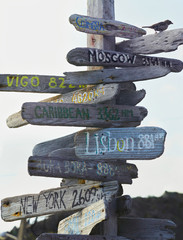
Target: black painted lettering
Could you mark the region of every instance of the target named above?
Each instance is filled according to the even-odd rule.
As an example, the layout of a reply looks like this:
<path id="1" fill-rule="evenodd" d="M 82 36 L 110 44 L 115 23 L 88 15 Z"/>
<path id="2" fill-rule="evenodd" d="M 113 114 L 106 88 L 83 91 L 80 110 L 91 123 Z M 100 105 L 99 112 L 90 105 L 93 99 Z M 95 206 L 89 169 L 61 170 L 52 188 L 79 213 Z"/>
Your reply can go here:
<path id="1" fill-rule="evenodd" d="M 39 194 L 37 200 L 34 199 L 34 195 L 33 198 L 33 205 L 32 203 L 33 207 L 33 212 L 36 213 L 37 213 L 37 210 L 40 196 Z"/>
<path id="2" fill-rule="evenodd" d="M 64 196 L 66 192 L 66 190 L 62 191 L 60 191 L 60 208 L 62 208 L 62 204 L 65 209 L 66 209 L 65 203 L 63 197 L 64 199 Z"/>
<path id="3" fill-rule="evenodd" d="M 79 205 L 80 204 L 76 202 L 76 198 L 77 198 L 78 191 L 75 189 L 73 192 L 74 197 L 72 205 L 72 209 L 73 208 Z"/>

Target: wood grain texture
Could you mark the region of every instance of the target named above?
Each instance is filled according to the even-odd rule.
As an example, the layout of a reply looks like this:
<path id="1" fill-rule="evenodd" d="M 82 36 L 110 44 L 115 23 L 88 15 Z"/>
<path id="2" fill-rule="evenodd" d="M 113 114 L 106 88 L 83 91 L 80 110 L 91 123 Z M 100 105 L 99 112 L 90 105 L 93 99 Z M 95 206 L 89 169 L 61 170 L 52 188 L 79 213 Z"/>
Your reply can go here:
<path id="1" fill-rule="evenodd" d="M 40 102 L 71 103 L 91 104 L 98 103 L 103 103 L 121 105 L 127 105 L 134 106 L 140 102 L 145 96 L 146 92 L 143 89 L 138 91 L 126 90 L 120 90 L 120 84 L 99 84 L 95 86 L 103 85 L 102 89 L 96 92 L 95 91 L 93 86 L 91 90 L 79 90 L 68 93 L 50 98 L 40 101 Z M 21 113 L 21 111 L 18 112 L 11 115 L 7 118 L 6 123 L 9 128 L 16 128 L 24 126 L 28 124 L 28 122 L 22 118 Z M 116 89 L 116 85 L 119 87 L 117 88 Z M 109 86 L 112 85 L 111 87 Z"/>
<path id="2" fill-rule="evenodd" d="M 45 99 L 39 102 L 63 103 L 76 103 L 85 104 L 102 103 L 108 101 L 114 100 L 116 95 L 118 94 L 120 88 L 119 84 L 98 84 L 100 85 L 85 88 L 74 91 L 64 94 Z M 6 122 L 8 127 L 11 128 L 15 128 L 23 126 L 28 124 L 27 120 L 22 119 L 21 112 L 21 111 L 18 112 L 13 114 L 9 116 Z"/>
<path id="3" fill-rule="evenodd" d="M 84 208 L 95 202 L 100 201 L 98 200 L 104 199 L 108 201 L 117 193 L 118 189 L 118 185 L 116 181 L 102 183 L 94 184 L 86 184 L 78 185 L 67 187 L 51 189 L 46 190 L 42 191 L 38 194 L 30 194 L 12 197 L 1 200 L 1 216 L 4 221 L 13 221 L 25 218 L 27 218 L 60 212 L 65 211 L 70 211 Z"/>
<path id="4" fill-rule="evenodd" d="M 36 240 L 131 240 L 121 236 L 110 236 L 104 235 L 106 236 L 98 235 L 67 235 L 52 233 L 43 233 L 45 234 L 41 234 Z"/>
<path id="5" fill-rule="evenodd" d="M 72 134 L 67 135 L 63 137 L 57 138 L 53 140 L 46 141 L 35 145 L 33 149 L 32 154 L 35 156 L 47 156 L 52 152 L 59 149 L 64 148 L 73 148 L 74 146 L 74 137 L 76 133 L 72 133 Z"/>
<path id="6" fill-rule="evenodd" d="M 183 67 L 183 62 L 179 60 L 175 59 L 167 58 L 156 57 L 132 54 L 127 52 L 120 52 L 100 49 L 90 48 L 76 48 L 72 50 L 67 54 L 67 60 L 68 62 L 77 66 L 98 66 L 119 67 L 124 67 L 155 66 L 161 66 L 165 67 L 170 68 L 172 72 L 178 72 L 182 71 Z"/>
<path id="7" fill-rule="evenodd" d="M 116 45 L 116 51 L 124 51 L 129 53 L 138 54 L 152 54 L 164 52 L 168 52 L 175 51 L 179 46 L 183 44 L 183 27 L 179 29 L 169 30 L 161 32 L 156 34 L 152 34 L 141 37 L 136 38 L 132 40 L 122 41 L 124 42 L 118 43 Z"/>
<path id="8" fill-rule="evenodd" d="M 82 85 L 78 86 L 70 85 L 65 84 L 65 79 L 63 76 L 59 76 L 39 75 L 31 75 L 23 74 L 25 75 L 19 74 L 0 74 L 0 91 L 20 92 L 51 93 L 66 93 L 80 88 L 87 87 Z"/>
<path id="9" fill-rule="evenodd" d="M 72 72 L 68 72 L 64 73 L 66 76 L 64 81 L 68 84 L 91 84 L 93 85 L 101 83 L 115 83 L 130 82 L 148 80 L 158 78 L 165 76 L 171 72 L 171 69 L 161 66 L 144 66 L 140 67 L 127 67 L 119 69 L 108 69 L 89 71 Z"/>
<path id="10" fill-rule="evenodd" d="M 69 20 L 71 24 L 73 24 L 76 29 L 76 30 L 87 33 L 92 34 L 97 34 L 109 36 L 113 36 L 131 39 L 134 38 L 144 35 L 146 32 L 145 30 L 126 23 L 121 22 L 117 21 L 99 18 L 96 18 L 80 15 L 75 14 L 70 16 Z"/>
<path id="11" fill-rule="evenodd" d="M 29 175 L 38 176 L 52 177 L 63 178 L 71 178 L 82 179 L 105 182 L 106 181 L 117 181 L 124 184 L 132 184 L 132 178 L 137 178 L 137 174 L 138 170 L 134 164 L 124 164 L 119 161 L 112 161 L 108 160 L 104 161 L 98 160 L 92 160 L 86 159 L 81 161 L 74 156 L 69 159 L 67 155 L 61 155 L 58 157 L 47 157 L 33 156 L 29 157 L 28 165 L 28 169 Z"/>
<path id="12" fill-rule="evenodd" d="M 24 103 L 22 107 L 22 118 L 28 122 L 32 124 L 39 125 L 62 126 L 76 126 L 99 127 L 115 127 L 136 126 L 146 117 L 147 113 L 146 109 L 142 107 L 130 106 L 126 106 L 98 104 L 97 105 L 93 104 L 92 105 L 86 104 L 75 104 L 53 103 L 35 103 Z"/>
<path id="13" fill-rule="evenodd" d="M 164 149 L 164 145 L 166 133 L 163 129 L 156 127 L 140 127 L 136 128 L 112 128 L 100 130 L 84 130 L 75 135 L 75 152 L 77 157 L 81 159 L 86 159 L 87 156 L 90 159 L 112 159 L 116 160 L 119 159 L 123 160 L 127 159 L 136 160 L 148 160 L 156 158 L 162 155 Z"/>
<path id="14" fill-rule="evenodd" d="M 60 221 L 58 227 L 58 233 L 61 234 L 72 234 L 70 235 L 76 234 L 85 235 L 89 235 L 93 227 L 98 223 L 106 219 L 107 219 L 107 205 L 104 200 L 99 200 L 101 201 L 96 202 L 85 208 Z"/>
<path id="15" fill-rule="evenodd" d="M 161 219 L 141 218 L 130 218 L 124 217 L 118 219 L 118 235 L 120 235 L 126 237 L 130 239 L 139 240 L 167 240 L 171 240 L 175 239 L 175 234 L 172 230 L 176 227 L 175 223 L 169 220 L 165 219 Z"/>

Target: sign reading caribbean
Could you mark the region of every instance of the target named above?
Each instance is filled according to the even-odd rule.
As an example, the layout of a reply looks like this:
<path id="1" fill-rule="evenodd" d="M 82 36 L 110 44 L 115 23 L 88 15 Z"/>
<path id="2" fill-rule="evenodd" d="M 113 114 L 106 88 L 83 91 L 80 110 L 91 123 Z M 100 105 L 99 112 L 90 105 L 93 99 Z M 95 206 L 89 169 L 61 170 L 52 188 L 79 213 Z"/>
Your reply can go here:
<path id="1" fill-rule="evenodd" d="M 130 106 L 108 105 L 98 104 L 92 105 L 88 104 L 82 105 L 84 104 L 75 104 L 53 103 L 45 103 L 41 102 L 37 103 L 33 103 L 24 103 L 22 107 L 22 118 L 28 121 L 29 123 L 37 125 L 67 126 L 80 126 L 103 127 L 107 127 L 111 126 L 115 127 L 126 126 L 137 126 L 143 119 L 147 114 L 147 110 L 142 107 Z"/>

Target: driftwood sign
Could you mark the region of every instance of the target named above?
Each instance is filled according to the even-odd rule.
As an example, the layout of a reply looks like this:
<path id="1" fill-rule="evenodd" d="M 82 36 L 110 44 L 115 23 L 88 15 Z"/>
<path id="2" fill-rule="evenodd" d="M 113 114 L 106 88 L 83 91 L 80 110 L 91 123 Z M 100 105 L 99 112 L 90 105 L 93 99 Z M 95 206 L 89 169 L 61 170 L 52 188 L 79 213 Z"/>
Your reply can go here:
<path id="1" fill-rule="evenodd" d="M 40 235 L 36 240 L 66 240 L 131 240 L 124 237 L 118 236 L 110 236 L 104 235 L 106 236 L 98 235 L 65 235 L 53 233 L 44 233 Z"/>
<path id="2" fill-rule="evenodd" d="M 141 239 L 148 240 L 171 240 L 175 239 L 175 234 L 173 230 L 176 226 L 177 225 L 173 222 L 169 220 L 165 219 L 142 218 L 133 218 L 123 217 L 118 219 L 118 235 L 121 236 L 131 239 L 138 240 L 143 240 Z"/>
<path id="3" fill-rule="evenodd" d="M 119 159 L 144 160 L 153 159 L 159 157 L 163 153 L 164 149 L 164 145 L 166 133 L 163 129 L 156 127 L 141 127 L 137 128 L 113 128 L 98 130 L 84 130 L 75 135 L 75 152 L 77 157 L 83 159 L 89 158 L 90 159 L 115 159 L 115 160 Z"/>
<path id="4" fill-rule="evenodd" d="M 83 32 L 91 34 L 98 34 L 108 36 L 113 36 L 131 39 L 134 38 L 147 34 L 145 30 L 126 23 L 121 22 L 113 20 L 104 19 L 100 18 L 96 18 L 85 16 L 75 14 L 70 16 L 69 20 L 71 24 L 73 24 L 77 31 Z"/>
<path id="5" fill-rule="evenodd" d="M 112 51 L 105 50 L 101 49 L 89 48 L 78 48 L 71 50 L 67 55 L 67 60 L 68 62 L 77 66 L 102 66 L 121 67 L 125 67 L 154 66 L 160 66 L 170 68 L 172 72 L 178 72 L 182 71 L 183 67 L 183 62 L 179 60 L 166 58 L 154 57 L 139 55 L 129 53 Z"/>
<path id="6" fill-rule="evenodd" d="M 17 74 L 0 74 L 0 91 L 22 92 L 27 92 L 48 93 L 66 93 L 77 89 L 86 87 L 86 85 L 74 86 L 70 83 L 69 85 L 65 84 L 65 78 L 62 76 L 55 76 L 35 75 L 31 75 L 23 74 L 25 75 Z"/>
<path id="7" fill-rule="evenodd" d="M 78 90 L 43 100 L 41 102 L 63 103 L 79 103 L 83 104 L 106 103 L 113 103 L 119 105 L 130 105 L 134 106 L 138 103 L 144 98 L 146 93 L 144 89 L 137 91 L 124 89 L 120 90 L 119 84 L 100 84 L 93 87 L 90 87 L 83 89 Z M 22 118 L 21 113 L 21 111 L 18 112 L 13 114 L 8 117 L 6 122 L 8 127 L 10 128 L 14 128 L 21 127 L 28 124 L 28 122 Z"/>
<path id="8" fill-rule="evenodd" d="M 152 54 L 164 52 L 168 52 L 175 51 L 178 47 L 179 46 L 183 44 L 183 27 L 179 29 L 169 30 L 161 32 L 156 34 L 152 34 L 130 40 L 125 41 L 116 44 L 116 51 L 129 52 L 127 53 L 138 54 Z"/>
<path id="9" fill-rule="evenodd" d="M 64 81 L 68 84 L 89 84 L 93 85 L 101 83 L 115 83 L 130 82 L 148 80 L 158 78 L 165 76 L 171 72 L 171 69 L 167 67 L 159 66 L 142 66 L 140 67 L 127 67 L 119 69 L 108 69 L 89 71 L 72 72 L 68 72 L 64 73 L 66 76 Z"/>
<path id="10" fill-rule="evenodd" d="M 73 155 L 73 157 L 69 159 L 66 155 L 60 155 L 60 157 L 47 157 L 33 156 L 29 158 L 28 165 L 28 171 L 30 175 L 39 176 L 51 177 L 84 179 L 96 181 L 101 181 L 103 182 L 108 181 L 112 181 L 116 180 L 120 183 L 127 184 L 132 184 L 132 178 L 137 178 L 137 174 L 138 168 L 133 164 L 124 164 L 118 161 L 114 161 L 106 160 L 107 161 L 95 160 L 90 161 L 87 159 L 82 161 L 78 159 Z"/>
<path id="11" fill-rule="evenodd" d="M 70 235 L 76 234 L 85 235 L 83 234 L 89 235 L 93 227 L 98 223 L 106 219 L 107 219 L 107 205 L 104 200 L 101 200 L 79 211 L 59 222 L 58 229 L 58 233 L 61 234 L 72 234 Z"/>
<path id="12" fill-rule="evenodd" d="M 98 85 L 81 89 L 67 93 L 53 97 L 43 100 L 41 102 L 62 103 L 76 103 L 85 104 L 102 103 L 106 101 L 110 101 L 115 98 L 115 96 L 119 93 L 120 89 L 120 88 L 119 84 L 100 84 Z M 26 120 L 22 119 L 21 112 L 20 110 L 19 112 L 15 113 L 8 117 L 7 121 L 6 122 L 8 127 L 10 128 L 14 128 L 23 126 L 29 123 Z M 135 99 L 137 99 L 141 97 L 141 93 L 137 94 L 137 95 Z M 129 98 L 133 95 L 129 93 Z M 124 100 L 120 100 L 121 103 Z"/>
<path id="13" fill-rule="evenodd" d="M 11 221 L 43 215 L 56 213 L 64 211 L 70 211 L 84 208 L 95 202 L 96 202 L 102 199 L 109 201 L 110 198 L 117 193 L 118 189 L 118 185 L 116 181 L 111 182 L 102 183 L 94 184 L 84 184 L 67 187 L 51 189 L 42 191 L 38 194 L 30 194 L 8 198 L 1 200 L 1 216 L 4 221 Z"/>
<path id="14" fill-rule="evenodd" d="M 76 134 L 77 133 L 71 133 L 73 134 L 66 135 L 66 136 L 51 140 L 40 143 L 35 145 L 32 152 L 33 156 L 47 156 L 52 152 L 62 148 L 62 149 L 69 148 L 74 148 L 74 138 Z M 66 156 L 65 154 L 64 156 Z"/>
<path id="15" fill-rule="evenodd" d="M 100 127 L 107 127 L 134 126 L 138 126 L 147 114 L 147 110 L 142 107 L 111 105 L 100 104 L 96 105 L 83 104 L 75 104 L 53 103 L 33 103 L 24 103 L 22 107 L 22 118 L 26 120 L 31 124 L 40 125 L 63 126 L 77 126 Z"/>

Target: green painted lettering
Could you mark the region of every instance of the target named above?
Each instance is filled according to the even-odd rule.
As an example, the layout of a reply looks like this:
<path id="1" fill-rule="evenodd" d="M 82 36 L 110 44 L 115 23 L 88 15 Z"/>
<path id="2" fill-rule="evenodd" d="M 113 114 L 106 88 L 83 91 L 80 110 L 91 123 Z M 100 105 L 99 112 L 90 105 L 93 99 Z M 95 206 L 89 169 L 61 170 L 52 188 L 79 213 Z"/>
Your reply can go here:
<path id="1" fill-rule="evenodd" d="M 90 116 L 89 118 L 89 110 L 87 109 L 82 109 L 82 111 L 83 117 L 81 118 L 89 120 Z"/>
<path id="2" fill-rule="evenodd" d="M 63 108 L 59 107 L 57 109 L 58 114 L 58 118 L 62 118 L 63 117 L 62 114 L 62 109 Z"/>
<path id="3" fill-rule="evenodd" d="M 69 117 L 68 114 L 68 109 L 64 107 L 63 110 L 63 112 L 64 118 L 68 118 Z"/>
<path id="4" fill-rule="evenodd" d="M 69 118 L 74 118 L 73 113 L 74 108 L 69 108 Z"/>
<path id="5" fill-rule="evenodd" d="M 55 116 L 54 117 L 53 107 L 51 106 L 50 105 L 48 109 L 49 115 L 50 118 L 54 118 Z"/>
<path id="6" fill-rule="evenodd" d="M 82 116 L 81 112 L 79 108 L 76 108 L 76 117 L 77 119 L 79 115 L 80 117 L 81 119 L 82 117 Z"/>
<path id="7" fill-rule="evenodd" d="M 40 113 L 41 107 L 40 106 L 36 106 L 34 110 L 36 118 L 42 118 L 42 114 Z"/>
<path id="8" fill-rule="evenodd" d="M 44 119 L 45 115 L 48 119 L 49 117 L 49 115 L 47 110 L 46 107 L 43 107 L 43 112 L 42 116 Z"/>

